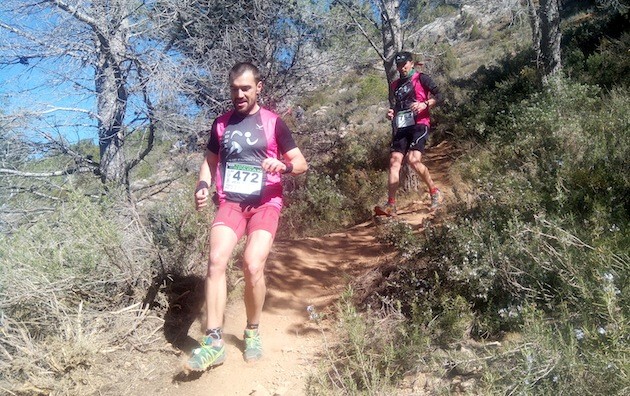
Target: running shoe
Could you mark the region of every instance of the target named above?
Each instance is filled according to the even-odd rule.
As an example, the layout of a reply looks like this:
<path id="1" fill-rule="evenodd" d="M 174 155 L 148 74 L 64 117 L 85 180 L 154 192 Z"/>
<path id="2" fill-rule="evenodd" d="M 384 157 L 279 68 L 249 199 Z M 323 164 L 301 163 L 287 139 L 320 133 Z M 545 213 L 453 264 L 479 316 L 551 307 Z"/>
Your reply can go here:
<path id="1" fill-rule="evenodd" d="M 190 370 L 197 371 L 204 371 L 210 367 L 220 365 L 225 361 L 226 357 L 225 345 L 224 345 L 223 341 L 215 341 L 211 336 L 205 336 L 202 340 L 199 348 L 195 348 L 192 352 L 192 355 L 187 362 L 187 366 Z"/>
<path id="2" fill-rule="evenodd" d="M 248 362 L 253 361 L 259 360 L 262 356 L 262 347 L 261 338 L 258 330 L 251 330 L 245 329 L 244 333 L 245 349 L 243 354 L 244 360 Z"/>
<path id="3" fill-rule="evenodd" d="M 376 215 L 385 216 L 395 216 L 396 214 L 396 207 L 394 204 L 386 203 L 383 205 L 379 205 L 374 208 L 375 213 Z"/>
<path id="4" fill-rule="evenodd" d="M 437 188 L 434 188 L 431 192 L 430 194 L 431 198 L 431 210 L 435 210 L 436 209 L 440 206 L 442 199 L 442 195 L 441 191 Z"/>

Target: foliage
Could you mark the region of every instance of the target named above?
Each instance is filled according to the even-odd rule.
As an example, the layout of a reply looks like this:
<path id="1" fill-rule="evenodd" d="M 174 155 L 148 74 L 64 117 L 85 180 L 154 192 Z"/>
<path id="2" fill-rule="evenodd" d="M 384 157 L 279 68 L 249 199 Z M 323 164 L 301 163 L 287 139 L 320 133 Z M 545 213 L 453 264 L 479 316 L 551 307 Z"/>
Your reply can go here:
<path id="1" fill-rule="evenodd" d="M 393 307 L 407 317 L 409 329 L 423 328 L 435 345 L 448 345 L 471 336 L 477 338 L 499 338 L 508 333 L 517 332 L 527 336 L 509 346 L 509 353 L 493 355 L 478 355 L 476 359 L 488 362 L 480 386 L 488 393 L 518 392 L 522 393 L 553 394 L 566 389 L 582 393 L 623 394 L 626 388 L 628 339 L 624 336 L 630 327 L 627 280 L 630 275 L 628 198 L 630 183 L 626 174 L 617 170 L 628 167 L 629 92 L 620 88 L 606 95 L 595 87 L 564 80 L 554 82 L 553 89 L 534 94 L 507 107 L 502 115 L 487 114 L 503 127 L 487 131 L 492 142 L 473 152 L 457 168 L 470 188 L 459 205 L 450 208 L 458 214 L 442 228 L 428 228 L 426 241 L 393 224 L 389 240 L 396 241 L 405 261 L 400 262 L 395 270 L 384 273 L 380 286 L 363 303 L 370 306 Z"/>
<path id="2" fill-rule="evenodd" d="M 402 253 L 403 257 L 408 257 L 418 253 L 418 242 L 416 237 L 413 232 L 413 229 L 410 225 L 403 221 L 399 221 L 396 219 L 391 219 L 378 230 L 377 237 L 379 241 L 393 246 Z"/>
<path id="3" fill-rule="evenodd" d="M 332 344 L 327 346 L 327 357 L 323 358 L 321 374 L 310 376 L 306 391 L 312 395 L 324 395 L 333 390 L 335 394 L 387 394 L 395 389 L 393 385 L 404 373 L 404 369 L 416 355 L 415 344 L 401 344 L 401 329 L 399 318 L 391 317 L 386 320 L 378 320 L 373 316 L 358 312 L 353 301 L 353 291 L 348 289 L 337 305 L 338 317 L 335 333 L 341 336 Z"/>
<path id="4" fill-rule="evenodd" d="M 3 336 L 0 340 L 0 349 L 6 358 L 0 366 L 1 388 L 19 390 L 19 384 L 29 383 L 41 393 L 67 392 L 80 394 L 86 369 L 98 361 L 102 350 L 132 342 L 138 345 L 153 342 L 155 327 L 162 324 L 139 304 L 151 283 L 151 264 L 155 257 L 150 240 L 146 240 L 146 233 L 132 209 L 119 203 L 120 197 L 110 190 L 110 198 L 99 202 L 92 200 L 76 191 L 54 212 L 32 224 L 20 226 L 12 235 L 0 235 L 0 313 Z"/>
<path id="5" fill-rule="evenodd" d="M 296 190 L 286 194 L 287 206 L 282 213 L 280 232 L 286 229 L 298 235 L 302 235 L 308 232 L 313 232 L 317 234 L 330 232 L 353 222 L 352 209 L 352 203 L 349 198 L 342 193 L 337 186 L 338 178 L 310 173 L 307 177 L 305 185 Z"/>
<path id="6" fill-rule="evenodd" d="M 359 79 L 358 84 L 359 90 L 357 94 L 357 100 L 360 106 L 368 106 L 383 101 L 388 96 L 388 89 L 386 81 L 383 77 L 375 74 L 369 74 Z"/>
<path id="7" fill-rule="evenodd" d="M 213 206 L 202 212 L 195 211 L 192 203 L 193 192 L 189 187 L 178 191 L 168 197 L 168 204 L 160 203 L 151 205 L 146 212 L 148 228 L 151 232 L 153 241 L 160 251 L 161 266 L 156 274 L 159 278 L 175 274 L 182 275 L 198 274 L 205 277 L 205 267 L 209 229 L 210 217 L 214 215 Z M 188 185 L 190 187 L 196 184 L 191 180 Z"/>
<path id="8" fill-rule="evenodd" d="M 628 14 L 614 14 L 597 15 L 591 18 L 580 17 L 580 23 L 576 23 L 565 33 L 567 44 L 563 51 L 565 55 L 563 61 L 568 74 L 585 83 L 609 89 L 616 86 L 629 87 L 630 64 L 626 55 L 627 51 L 630 46 L 630 37 L 628 31 L 630 22 Z"/>

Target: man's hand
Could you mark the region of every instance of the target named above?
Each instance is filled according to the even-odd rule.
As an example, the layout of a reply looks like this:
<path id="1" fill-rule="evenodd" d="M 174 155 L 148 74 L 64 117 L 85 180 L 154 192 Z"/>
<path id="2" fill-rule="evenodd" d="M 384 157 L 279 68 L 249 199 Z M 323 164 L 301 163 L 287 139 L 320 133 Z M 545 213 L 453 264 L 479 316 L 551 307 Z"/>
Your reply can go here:
<path id="1" fill-rule="evenodd" d="M 428 109 L 428 101 L 423 102 L 419 102 L 417 101 L 413 103 L 412 104 L 410 107 L 414 114 L 418 114 L 423 111 Z"/>
<path id="2" fill-rule="evenodd" d="M 195 193 L 195 197 L 196 211 L 200 211 L 206 206 L 207 206 L 209 194 L 209 188 L 208 184 L 204 181 L 200 181 L 197 186 Z"/>
<path id="3" fill-rule="evenodd" d="M 287 169 L 287 165 L 283 162 L 276 158 L 270 157 L 263 160 L 262 165 L 263 170 L 269 173 L 282 173 Z"/>
<path id="4" fill-rule="evenodd" d="M 389 110 L 388 108 L 387 117 L 390 121 L 391 120 L 394 118 L 394 109 L 390 108 Z"/>

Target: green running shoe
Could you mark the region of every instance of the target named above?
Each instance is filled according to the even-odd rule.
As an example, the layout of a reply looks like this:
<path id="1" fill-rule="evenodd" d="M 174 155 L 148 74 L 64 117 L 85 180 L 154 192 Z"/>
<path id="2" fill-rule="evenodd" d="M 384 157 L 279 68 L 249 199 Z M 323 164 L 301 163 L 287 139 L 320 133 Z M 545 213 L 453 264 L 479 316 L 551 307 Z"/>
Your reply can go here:
<path id="1" fill-rule="evenodd" d="M 261 338 L 258 330 L 249 330 L 247 328 L 244 332 L 245 349 L 243 354 L 244 360 L 248 362 L 253 361 L 259 360 L 262 356 L 262 347 Z"/>
<path id="2" fill-rule="evenodd" d="M 196 371 L 204 371 L 210 367 L 220 365 L 225 361 L 226 357 L 225 345 L 224 345 L 223 341 L 216 342 L 211 336 L 206 336 L 202 339 L 200 348 L 196 348 L 192 351 L 192 355 L 187 362 L 186 366 L 191 370 Z"/>

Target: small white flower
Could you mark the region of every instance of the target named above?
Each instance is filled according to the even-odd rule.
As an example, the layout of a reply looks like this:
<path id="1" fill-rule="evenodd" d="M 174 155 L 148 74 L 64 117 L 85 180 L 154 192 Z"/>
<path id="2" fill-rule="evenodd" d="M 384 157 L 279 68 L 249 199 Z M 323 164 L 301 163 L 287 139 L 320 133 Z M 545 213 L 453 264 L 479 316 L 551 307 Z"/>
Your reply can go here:
<path id="1" fill-rule="evenodd" d="M 583 331 L 584 330 L 578 329 L 574 329 L 574 332 L 577 340 L 581 340 L 583 339 L 585 335 Z"/>
<path id="2" fill-rule="evenodd" d="M 601 336 L 602 334 L 602 336 L 606 334 L 606 330 L 602 327 L 598 327 L 597 331 Z"/>

